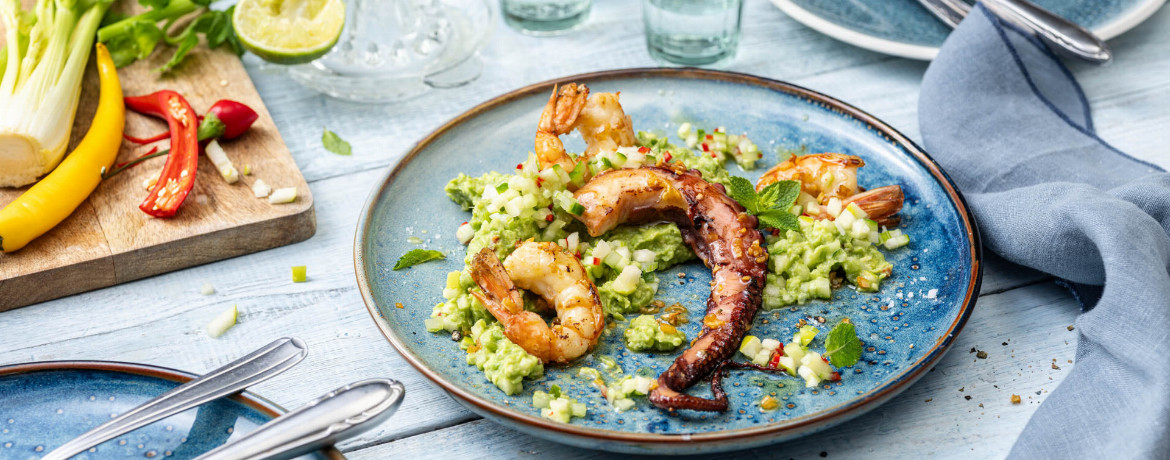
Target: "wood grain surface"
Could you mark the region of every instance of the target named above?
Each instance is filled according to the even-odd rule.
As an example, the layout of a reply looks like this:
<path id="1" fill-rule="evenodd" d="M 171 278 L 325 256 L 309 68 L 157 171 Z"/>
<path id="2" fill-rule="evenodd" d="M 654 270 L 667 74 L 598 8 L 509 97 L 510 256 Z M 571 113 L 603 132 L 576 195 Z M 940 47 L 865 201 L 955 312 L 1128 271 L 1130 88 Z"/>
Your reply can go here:
<path id="1" fill-rule="evenodd" d="M 227 184 L 205 156 L 200 159 L 195 186 L 175 217 L 162 219 L 149 216 L 137 208 L 147 194 L 143 181 L 158 174 L 167 158 L 154 158 L 105 181 L 66 221 L 16 253 L 0 254 L 0 311 L 305 240 L 315 233 L 316 222 L 312 194 L 239 58 L 228 52 L 197 47 L 180 67 L 165 76 L 155 71 L 170 55 L 162 51 L 118 71 L 126 96 L 147 94 L 164 88 L 180 92 L 202 114 L 218 99 L 233 99 L 251 106 L 261 117 L 244 136 L 221 144 L 238 170 L 250 164 L 253 174 L 232 185 Z M 97 75 L 91 55 L 71 136 L 70 149 L 78 143 L 91 124 L 99 93 Z M 275 188 L 296 187 L 299 195 L 294 203 L 275 205 L 254 197 L 250 185 L 259 178 Z M 127 112 L 126 133 L 145 138 L 167 129 L 165 121 Z M 116 162 L 124 162 L 149 151 L 152 147 L 169 148 L 166 140 L 145 147 L 125 141 Z M 24 189 L 0 188 L 0 207 L 15 199 Z"/>

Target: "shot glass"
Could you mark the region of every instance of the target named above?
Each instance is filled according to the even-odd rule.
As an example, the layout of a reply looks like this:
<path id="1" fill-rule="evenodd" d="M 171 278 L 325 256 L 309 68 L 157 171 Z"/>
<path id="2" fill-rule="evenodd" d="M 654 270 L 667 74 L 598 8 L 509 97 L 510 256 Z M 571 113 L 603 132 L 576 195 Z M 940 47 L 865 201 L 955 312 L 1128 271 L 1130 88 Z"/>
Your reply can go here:
<path id="1" fill-rule="evenodd" d="M 566 32 L 582 24 L 588 18 L 593 0 L 501 0 L 501 12 L 508 26 L 523 33 L 531 35 L 554 35 Z"/>
<path id="2" fill-rule="evenodd" d="M 643 12 L 647 47 L 650 55 L 656 60 L 665 64 L 693 66 L 720 66 L 728 63 L 734 58 L 739 42 L 743 0 L 643 0 Z"/>

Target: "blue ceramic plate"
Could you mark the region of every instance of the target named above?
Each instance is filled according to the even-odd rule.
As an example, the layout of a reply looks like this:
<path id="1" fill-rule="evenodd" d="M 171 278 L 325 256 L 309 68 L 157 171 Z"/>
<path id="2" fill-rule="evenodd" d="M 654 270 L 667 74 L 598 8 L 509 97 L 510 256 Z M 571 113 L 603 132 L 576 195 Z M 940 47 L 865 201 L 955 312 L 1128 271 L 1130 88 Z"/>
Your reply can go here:
<path id="1" fill-rule="evenodd" d="M 905 389 L 941 357 L 971 312 L 981 279 L 979 238 L 961 197 L 937 164 L 905 137 L 869 115 L 834 99 L 799 87 L 747 75 L 690 69 L 633 69 L 574 76 L 517 90 L 471 109 L 420 141 L 373 192 L 357 228 L 354 256 L 359 287 L 375 322 L 394 346 L 409 362 L 472 410 L 505 425 L 557 441 L 589 448 L 628 452 L 689 453 L 746 448 L 800 436 L 859 415 Z M 447 334 L 427 334 L 423 323 L 441 297 L 446 273 L 462 269 L 465 251 L 455 237 L 455 229 L 470 216 L 445 197 L 443 186 L 459 173 L 478 175 L 492 170 L 509 171 L 531 151 L 536 122 L 554 83 L 581 81 L 595 91 L 621 91 L 622 103 L 637 129 L 673 133 L 681 121 L 746 133 L 766 151 L 763 167 L 747 174 L 732 165 L 732 173 L 755 178 L 778 160 L 777 150 L 831 151 L 859 155 L 868 163 L 859 174 L 863 187 L 900 183 L 905 192 L 904 229 L 914 241 L 910 247 L 887 254 L 895 272 L 878 293 L 860 294 L 850 288 L 838 289 L 831 301 L 816 301 L 797 309 L 760 312 L 751 333 L 763 337 L 791 337 L 798 320 L 822 317 L 833 323 L 850 316 L 868 347 L 861 362 L 838 383 L 808 390 L 796 380 L 748 372 L 733 372 L 726 382 L 734 409 L 720 414 L 660 411 L 641 399 L 636 410 L 615 414 L 596 388 L 576 376 L 577 366 L 597 363 L 589 356 L 568 367 L 548 367 L 544 378 L 526 383 L 524 393 L 509 397 L 484 378 Z M 678 302 L 690 309 L 692 322 L 680 328 L 694 338 L 709 294 L 710 272 L 697 261 L 663 272 L 658 298 L 669 304 Z M 589 406 L 589 416 L 564 425 L 541 418 L 531 403 L 532 392 L 556 384 Z M 659 374 L 678 353 L 644 354 L 626 352 L 620 339 L 623 324 L 608 333 L 592 354 L 614 357 L 627 373 Z M 420 246 L 407 241 L 412 236 L 447 254 L 446 260 L 427 263 L 400 272 L 391 269 L 401 254 Z M 761 412 L 757 404 L 765 394 L 775 394 L 783 404 L 777 411 Z M 573 152 L 584 148 L 578 136 L 566 145 Z M 699 384 L 692 392 L 709 392 Z"/>
<path id="2" fill-rule="evenodd" d="M 951 30 L 921 6 L 917 0 L 770 0 L 778 7 L 790 16 L 809 27 L 842 41 L 877 52 L 914 59 L 931 60 Z M 1091 30 L 1102 39 L 1111 39 L 1135 27 L 1156 12 L 1167 0 L 1030 0 L 1034 3 Z"/>
<path id="3" fill-rule="evenodd" d="M 0 367 L 0 451 L 0 458 L 15 459 L 38 458 L 79 435 L 193 378 L 191 374 L 164 368 L 128 363 L 89 361 L 71 362 L 43 362 Z M 246 392 L 227 399 L 223 399 L 169 417 L 108 441 L 73 458 L 78 460 L 116 458 L 190 459 L 249 432 L 284 412 L 279 406 Z M 333 448 L 314 455 L 302 456 L 301 460 L 344 460 L 343 456 Z"/>

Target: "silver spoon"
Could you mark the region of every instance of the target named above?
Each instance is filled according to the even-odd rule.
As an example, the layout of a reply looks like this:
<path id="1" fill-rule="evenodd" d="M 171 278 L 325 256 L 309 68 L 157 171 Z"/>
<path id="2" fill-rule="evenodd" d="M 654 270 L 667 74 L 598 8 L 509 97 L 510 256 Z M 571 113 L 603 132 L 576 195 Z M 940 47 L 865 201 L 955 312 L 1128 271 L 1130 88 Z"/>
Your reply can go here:
<path id="1" fill-rule="evenodd" d="M 983 0 L 984 5 L 993 13 L 1016 26 L 1033 33 L 1045 42 L 1054 46 L 1055 51 L 1068 56 L 1099 64 L 1112 60 L 1112 53 L 1108 45 L 1093 33 L 1082 27 L 1044 9 L 1026 0 Z M 954 27 L 969 13 L 971 6 L 960 0 L 918 0 L 924 7 L 949 26 Z"/>
<path id="2" fill-rule="evenodd" d="M 97 427 L 66 443 L 44 456 L 41 460 L 65 460 L 103 442 L 164 418 L 211 401 L 240 391 L 277 375 L 299 363 L 307 354 L 307 348 L 302 340 L 295 338 L 281 338 L 237 360 L 177 387 Z"/>
<path id="3" fill-rule="evenodd" d="M 196 460 L 239 460 L 288 459 L 324 448 L 368 430 L 393 415 L 404 397 L 405 390 L 401 382 L 385 379 L 371 379 L 352 383 L 324 395 L 293 411 L 281 416 L 240 438 L 216 448 L 196 458 Z"/>

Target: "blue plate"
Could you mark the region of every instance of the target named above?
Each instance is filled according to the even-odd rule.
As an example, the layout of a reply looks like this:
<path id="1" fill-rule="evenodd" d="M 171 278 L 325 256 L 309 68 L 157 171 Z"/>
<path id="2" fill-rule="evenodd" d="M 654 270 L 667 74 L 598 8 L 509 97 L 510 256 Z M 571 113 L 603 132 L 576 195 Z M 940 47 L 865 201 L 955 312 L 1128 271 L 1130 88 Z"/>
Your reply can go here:
<path id="1" fill-rule="evenodd" d="M 128 363 L 89 361 L 63 361 L 22 364 L 0 367 L 0 452 L 0 458 L 13 459 L 37 458 L 89 430 L 193 378 L 191 374 L 164 368 Z M 78 460 L 106 458 L 129 458 L 190 459 L 249 432 L 284 412 L 279 406 L 246 392 L 174 415 L 103 443 L 73 458 Z M 311 455 L 302 456 L 301 460 L 344 460 L 343 456 L 333 448 Z"/>
<path id="2" fill-rule="evenodd" d="M 556 441 L 596 449 L 642 453 L 693 453 L 748 448 L 804 435 L 859 415 L 907 388 L 941 357 L 973 309 L 981 277 L 979 239 L 960 194 L 934 161 L 901 134 L 862 111 L 820 94 L 784 83 L 741 74 L 690 69 L 632 69 L 580 75 L 527 87 L 488 101 L 459 116 L 419 142 L 372 193 L 359 223 L 355 244 L 355 264 L 359 287 L 375 322 L 397 350 L 419 370 L 475 412 L 502 424 Z M 859 175 L 863 187 L 900 183 L 906 195 L 902 226 L 912 239 L 911 247 L 888 253 L 895 272 L 878 293 L 861 294 L 848 287 L 835 291 L 832 301 L 816 301 L 799 308 L 759 313 L 751 333 L 763 337 L 790 338 L 798 320 L 822 317 L 833 323 L 851 317 L 867 347 L 861 362 L 838 382 L 807 390 L 799 380 L 738 371 L 725 380 L 733 408 L 722 414 L 660 411 L 640 399 L 637 409 L 619 414 L 611 410 L 598 390 L 575 375 L 579 365 L 596 365 L 596 355 L 613 356 L 626 372 L 656 375 L 670 365 L 677 353 L 642 354 L 626 352 L 620 339 L 623 323 L 604 336 L 594 352 L 568 367 L 548 366 L 544 378 L 526 383 L 524 393 L 508 397 L 465 361 L 465 355 L 446 334 L 427 334 L 423 323 L 441 297 L 446 273 L 462 269 L 466 249 L 455 239 L 455 229 L 470 216 L 445 197 L 443 186 L 460 172 L 475 175 L 494 170 L 509 171 L 531 151 L 536 122 L 554 83 L 585 82 L 593 91 L 621 91 L 622 103 L 637 129 L 673 133 L 683 120 L 701 127 L 725 126 L 732 132 L 745 132 L 767 152 L 761 169 L 746 174 L 733 166 L 732 173 L 755 178 L 778 160 L 777 150 L 833 151 L 862 156 L 867 163 Z M 681 327 L 691 338 L 697 333 L 709 292 L 710 272 L 697 261 L 663 272 L 658 298 L 669 304 L 679 302 L 690 310 L 692 322 Z M 553 383 L 588 405 L 589 416 L 563 425 L 540 417 L 530 400 L 534 389 L 547 390 Z M 447 254 L 446 259 L 400 271 L 390 269 L 401 255 L 420 246 L 407 241 L 412 236 Z M 765 394 L 774 394 L 783 404 L 777 411 L 761 412 L 757 404 Z M 579 136 L 567 143 L 571 152 L 583 149 Z M 704 384 L 691 391 L 705 394 Z"/>
<path id="3" fill-rule="evenodd" d="M 917 0 L 771 0 L 774 4 L 790 16 L 809 27 L 842 41 L 877 52 L 915 59 L 931 60 L 951 30 L 920 5 Z M 1135 27 L 1156 12 L 1167 0 L 1031 0 L 1032 2 L 1090 30 L 1103 39 L 1111 39 Z"/>

